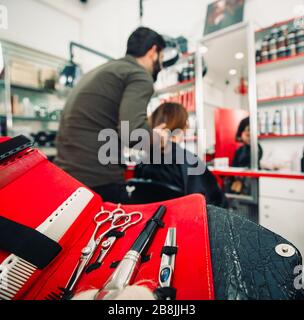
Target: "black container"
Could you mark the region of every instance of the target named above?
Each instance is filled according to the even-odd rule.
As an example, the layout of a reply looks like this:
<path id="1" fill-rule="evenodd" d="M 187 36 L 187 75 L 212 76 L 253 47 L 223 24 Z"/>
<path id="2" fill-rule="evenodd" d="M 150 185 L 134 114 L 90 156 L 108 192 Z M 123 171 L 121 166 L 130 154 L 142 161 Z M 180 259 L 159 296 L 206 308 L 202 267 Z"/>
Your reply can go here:
<path id="1" fill-rule="evenodd" d="M 271 39 L 269 42 L 269 51 L 274 50 L 278 48 L 278 44 L 277 39 Z"/>
<path id="2" fill-rule="evenodd" d="M 304 173 L 304 153 L 303 151 L 303 156 L 301 160 L 301 172 Z"/>
<path id="3" fill-rule="evenodd" d="M 189 72 L 189 68 L 183 68 L 181 73 L 179 75 L 179 82 L 181 82 L 189 80 L 190 76 Z"/>
<path id="4" fill-rule="evenodd" d="M 195 70 L 193 68 L 189 68 L 189 72 L 188 70 L 189 73 L 188 80 L 193 80 L 195 77 Z"/>
<path id="5" fill-rule="evenodd" d="M 271 38 L 278 39 L 280 35 L 280 29 L 277 28 L 273 28 L 271 31 Z"/>
<path id="6" fill-rule="evenodd" d="M 293 31 L 289 33 L 287 39 L 288 45 L 296 44 L 296 35 L 294 31 Z"/>
<path id="7" fill-rule="evenodd" d="M 298 30 L 297 29 L 296 36 L 296 41 L 298 44 L 302 42 L 304 42 L 304 30 L 302 29 Z"/>
<path id="8" fill-rule="evenodd" d="M 300 43 L 297 45 L 297 54 L 304 54 L 304 41 Z"/>
<path id="9" fill-rule="evenodd" d="M 288 25 L 282 25 L 280 28 L 280 34 L 283 36 L 287 37 L 288 35 Z"/>
<path id="10" fill-rule="evenodd" d="M 269 42 L 267 41 L 268 42 L 264 41 L 262 44 L 262 50 L 260 51 L 264 52 L 268 52 L 269 50 Z"/>
<path id="11" fill-rule="evenodd" d="M 261 55 L 261 62 L 265 62 L 269 61 L 269 52 L 267 51 L 263 51 Z"/>
<path id="12" fill-rule="evenodd" d="M 277 43 L 277 48 L 279 48 L 283 47 L 287 45 L 287 40 L 285 36 L 282 36 L 278 38 Z"/>
<path id="13" fill-rule="evenodd" d="M 287 48 L 288 47 L 282 47 L 278 49 L 278 58 L 282 58 L 286 57 L 288 53 Z"/>
<path id="14" fill-rule="evenodd" d="M 261 52 L 262 54 L 261 50 L 257 50 L 256 53 L 256 62 L 258 63 L 262 62 L 262 59 Z"/>

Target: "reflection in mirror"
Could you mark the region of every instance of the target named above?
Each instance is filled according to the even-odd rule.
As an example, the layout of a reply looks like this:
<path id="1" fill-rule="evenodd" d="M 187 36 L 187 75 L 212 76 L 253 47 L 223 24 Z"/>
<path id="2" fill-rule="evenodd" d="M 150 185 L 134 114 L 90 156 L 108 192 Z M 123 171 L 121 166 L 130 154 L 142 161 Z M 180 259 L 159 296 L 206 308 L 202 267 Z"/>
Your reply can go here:
<path id="1" fill-rule="evenodd" d="M 206 37 L 202 42 L 201 50 L 208 66 L 208 73 L 204 80 L 203 90 L 204 96 L 204 114 L 205 126 L 207 133 L 207 154 L 215 154 L 215 158 L 226 158 L 225 163 L 235 167 L 251 167 L 250 136 L 250 123 L 249 119 L 243 120 L 249 117 L 248 76 L 249 69 L 248 54 L 247 27 L 242 27 L 224 34 L 211 37 Z M 238 130 L 243 131 L 237 136 Z M 244 126 L 244 123 L 249 124 Z"/>

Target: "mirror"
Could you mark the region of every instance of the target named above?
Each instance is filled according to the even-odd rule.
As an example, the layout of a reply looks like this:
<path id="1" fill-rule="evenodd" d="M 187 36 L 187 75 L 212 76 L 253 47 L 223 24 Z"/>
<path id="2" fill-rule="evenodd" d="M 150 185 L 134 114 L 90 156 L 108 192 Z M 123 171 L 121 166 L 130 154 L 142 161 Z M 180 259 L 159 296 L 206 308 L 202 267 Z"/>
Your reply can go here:
<path id="1" fill-rule="evenodd" d="M 208 67 L 208 73 L 203 82 L 204 125 L 206 132 L 206 152 L 208 161 L 208 154 L 214 154 L 214 158 L 227 158 L 224 162 L 227 166 L 229 158 L 229 166 L 240 167 L 251 167 L 250 152 L 250 137 L 251 139 L 250 128 L 245 132 L 246 124 L 242 133 L 237 141 L 236 136 L 241 121 L 249 117 L 250 113 L 249 92 L 248 80 L 250 69 L 248 42 L 247 36 L 248 32 L 247 25 L 242 24 L 231 29 L 222 31 L 206 37 L 200 42 L 200 50 L 205 60 Z M 246 146 L 249 151 L 249 158 L 245 159 L 237 159 L 236 151 L 242 146 Z"/>

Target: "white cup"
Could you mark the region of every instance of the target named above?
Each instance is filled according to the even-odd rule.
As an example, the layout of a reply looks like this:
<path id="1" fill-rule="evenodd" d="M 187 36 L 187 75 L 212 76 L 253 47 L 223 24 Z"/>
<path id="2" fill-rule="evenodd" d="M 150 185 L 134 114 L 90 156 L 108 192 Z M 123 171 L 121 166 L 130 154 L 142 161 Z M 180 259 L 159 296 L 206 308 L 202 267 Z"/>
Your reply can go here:
<path id="1" fill-rule="evenodd" d="M 215 158 L 214 161 L 214 167 L 219 169 L 220 168 L 229 168 L 229 158 Z"/>

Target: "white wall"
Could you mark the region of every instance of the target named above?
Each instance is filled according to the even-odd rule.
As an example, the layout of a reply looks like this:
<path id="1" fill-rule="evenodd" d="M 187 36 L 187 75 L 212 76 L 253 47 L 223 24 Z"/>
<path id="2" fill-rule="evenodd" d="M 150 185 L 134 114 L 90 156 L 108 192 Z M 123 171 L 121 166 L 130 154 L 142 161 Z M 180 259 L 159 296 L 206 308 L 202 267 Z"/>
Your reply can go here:
<path id="1" fill-rule="evenodd" d="M 103 0 L 88 9 L 84 20 L 83 39 L 86 43 L 95 47 L 113 56 L 118 57 L 124 54 L 127 39 L 129 35 L 139 24 L 139 0 Z M 154 29 L 160 33 L 175 36 L 183 35 L 191 39 L 191 44 L 202 37 L 204 28 L 204 23 L 207 10 L 207 4 L 214 1 L 206 0 L 146 0 L 144 3 L 144 15 L 143 24 Z M 285 20 L 295 16 L 294 10 L 297 5 L 304 4 L 304 0 L 247 0 L 245 15 L 245 21 L 249 20 L 254 22 L 256 28 L 266 27 L 278 21 Z"/>
<path id="2" fill-rule="evenodd" d="M 68 58 L 68 45 L 70 41 L 81 41 L 81 36 L 82 26 L 81 15 L 85 12 L 75 6 L 76 1 L 68 0 L 15 0 L 0 0 L 1 4 L 6 6 L 8 10 L 8 30 L 0 30 L 0 39 L 5 39 L 29 47 L 55 55 L 64 58 Z"/>
<path id="3" fill-rule="evenodd" d="M 89 5 L 84 6 L 79 1 L 73 0 L 0 0 L 1 4 L 7 6 L 9 13 L 9 30 L 0 30 L 0 38 L 4 38 L 14 42 L 63 57 L 67 57 L 68 50 L 67 48 L 70 41 L 78 41 L 114 57 L 119 57 L 124 54 L 126 47 L 126 42 L 129 35 L 139 24 L 139 0 L 90 0 Z M 197 39 L 201 38 L 203 33 L 207 4 L 214 0 L 145 0 L 144 5 L 144 15 L 143 24 L 156 30 L 163 34 L 174 36 L 183 35 L 190 39 L 190 47 L 193 48 Z M 245 19 L 253 21 L 257 28 L 264 27 L 278 21 L 287 19 L 294 16 L 294 10 L 297 5 L 304 4 L 304 0 L 247 0 Z M 85 64 L 93 66 L 100 63 L 99 59 L 93 56 L 85 55 Z"/>
<path id="4" fill-rule="evenodd" d="M 125 54 L 127 40 L 130 34 L 139 24 L 138 13 L 138 0 L 104 0 L 97 3 L 97 1 L 87 12 L 83 21 L 83 40 L 84 44 L 108 55 L 118 58 Z M 85 63 L 87 69 L 100 63 L 100 58 L 92 56 L 87 56 Z"/>
<path id="5" fill-rule="evenodd" d="M 1 4 L 7 6 L 9 13 L 9 27 L 8 31 L 0 30 L 0 37 L 40 50 L 66 58 L 68 54 L 68 42 L 73 41 L 79 41 L 89 46 L 114 57 L 121 57 L 125 52 L 127 39 L 130 34 L 139 24 L 139 0 L 90 0 L 89 5 L 84 6 L 79 1 L 73 0 L 0 0 Z M 143 24 L 156 30 L 163 34 L 175 36 L 183 35 L 190 39 L 190 48 L 193 49 L 197 40 L 202 37 L 207 5 L 212 0 L 145 0 L 144 5 L 144 15 Z M 257 28 L 267 26 L 275 22 L 293 17 L 296 5 L 304 4 L 304 0 L 247 0 L 245 19 L 253 21 Z M 90 55 L 84 55 L 84 59 L 86 66 L 94 66 L 100 63 L 100 59 Z"/>

